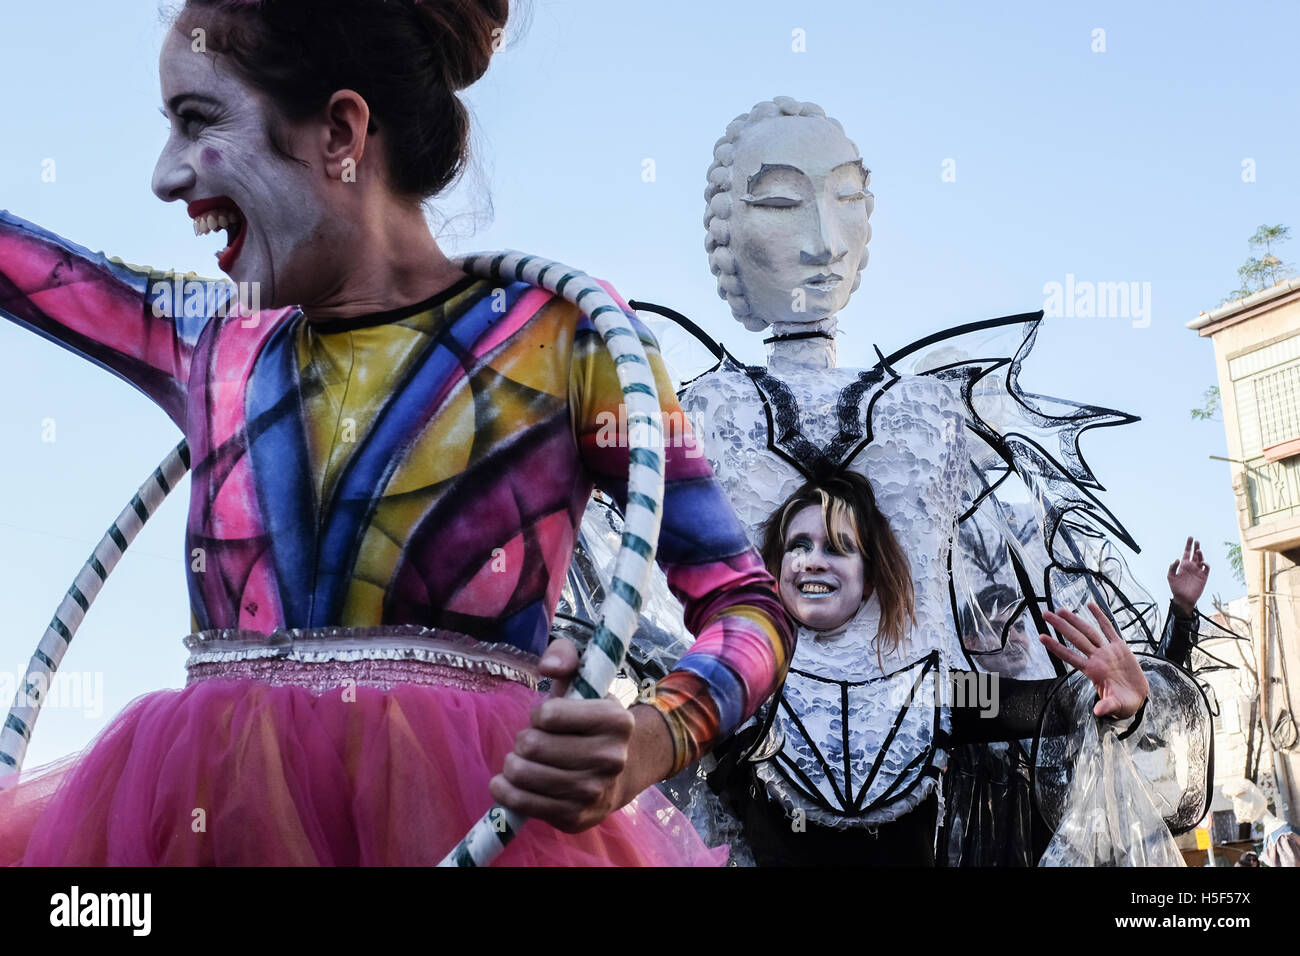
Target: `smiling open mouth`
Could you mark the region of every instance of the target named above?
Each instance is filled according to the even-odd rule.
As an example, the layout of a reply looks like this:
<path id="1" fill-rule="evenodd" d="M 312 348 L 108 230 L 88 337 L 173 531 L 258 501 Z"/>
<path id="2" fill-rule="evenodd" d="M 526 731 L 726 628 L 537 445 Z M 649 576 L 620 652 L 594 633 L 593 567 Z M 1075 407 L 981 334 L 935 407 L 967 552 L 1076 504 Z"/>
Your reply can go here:
<path id="1" fill-rule="evenodd" d="M 224 248 L 215 253 L 220 269 L 227 272 L 238 258 L 243 246 L 247 233 L 246 221 L 242 213 L 234 202 L 225 196 L 211 199 L 200 200 L 190 204 L 187 211 L 192 219 L 196 236 L 203 236 L 224 228 L 227 232 L 227 242 Z"/>
<path id="2" fill-rule="evenodd" d="M 824 596 L 834 593 L 838 588 L 825 582 L 810 581 L 799 584 L 799 589 L 800 593 L 806 596 Z"/>

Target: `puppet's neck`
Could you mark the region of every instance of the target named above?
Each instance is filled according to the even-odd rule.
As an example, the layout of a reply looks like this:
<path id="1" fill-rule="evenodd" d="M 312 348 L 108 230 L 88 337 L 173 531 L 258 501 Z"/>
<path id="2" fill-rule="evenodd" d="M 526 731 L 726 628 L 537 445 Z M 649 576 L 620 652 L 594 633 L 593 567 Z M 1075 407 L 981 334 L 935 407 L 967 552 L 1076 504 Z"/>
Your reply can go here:
<path id="1" fill-rule="evenodd" d="M 832 369 L 837 367 L 836 344 L 834 338 L 838 321 L 835 316 L 830 316 L 815 323 L 774 323 L 770 328 L 767 338 L 776 340 L 768 343 L 768 367 L 778 374 L 782 372 Z M 822 333 L 811 337 L 805 337 L 807 333 Z"/>

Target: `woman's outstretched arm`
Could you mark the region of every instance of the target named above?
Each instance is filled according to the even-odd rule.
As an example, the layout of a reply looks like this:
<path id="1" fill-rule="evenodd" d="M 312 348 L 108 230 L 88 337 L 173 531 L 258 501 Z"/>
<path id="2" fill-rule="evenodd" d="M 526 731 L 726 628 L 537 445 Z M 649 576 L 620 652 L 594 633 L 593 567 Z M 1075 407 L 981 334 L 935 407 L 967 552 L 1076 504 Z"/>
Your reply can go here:
<path id="1" fill-rule="evenodd" d="M 55 342 L 131 383 L 164 409 L 176 424 L 183 425 L 190 359 L 200 332 L 211 316 L 224 311 L 234 314 L 235 288 L 228 282 L 152 270 L 95 253 L 0 209 L 0 315 Z"/>

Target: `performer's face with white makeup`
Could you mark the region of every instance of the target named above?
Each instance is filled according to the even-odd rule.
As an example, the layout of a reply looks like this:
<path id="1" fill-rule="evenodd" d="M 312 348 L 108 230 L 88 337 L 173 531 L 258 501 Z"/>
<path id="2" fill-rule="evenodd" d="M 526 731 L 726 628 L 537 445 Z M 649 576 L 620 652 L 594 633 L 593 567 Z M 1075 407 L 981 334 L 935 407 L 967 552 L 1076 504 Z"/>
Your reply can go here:
<path id="1" fill-rule="evenodd" d="M 782 116 L 764 120 L 744 130 L 736 144 L 732 169 L 731 252 L 735 258 L 750 311 L 769 322 L 815 322 L 840 311 L 849 300 L 870 233 L 868 218 L 874 201 L 868 194 L 865 168 L 852 143 L 830 122 L 822 118 Z"/>
<path id="2" fill-rule="evenodd" d="M 169 32 L 160 57 L 161 95 L 173 127 L 156 165 L 152 190 L 164 201 L 184 200 L 191 218 L 223 215 L 228 223 L 235 222 L 228 252 L 218 260 L 218 266 L 237 282 L 258 282 L 262 308 L 307 303 L 318 286 L 321 263 L 329 258 L 318 244 L 326 212 L 319 191 L 320 165 L 306 167 L 274 152 L 266 132 L 273 123 L 286 132 L 281 138 L 289 153 L 304 156 L 295 146 L 294 127 L 280 119 L 264 98 L 236 76 L 224 56 L 192 50 L 189 38 L 174 30 Z M 217 232 L 194 241 L 211 244 L 215 250 L 226 246 Z"/>
<path id="3" fill-rule="evenodd" d="M 828 540 L 821 506 L 811 505 L 798 511 L 791 520 L 787 529 L 779 583 L 779 593 L 784 606 L 796 620 L 813 630 L 822 631 L 834 629 L 850 620 L 860 610 L 865 594 L 865 572 L 863 556 L 852 542 L 854 538 L 853 531 L 842 518 L 834 529 L 834 540 Z"/>

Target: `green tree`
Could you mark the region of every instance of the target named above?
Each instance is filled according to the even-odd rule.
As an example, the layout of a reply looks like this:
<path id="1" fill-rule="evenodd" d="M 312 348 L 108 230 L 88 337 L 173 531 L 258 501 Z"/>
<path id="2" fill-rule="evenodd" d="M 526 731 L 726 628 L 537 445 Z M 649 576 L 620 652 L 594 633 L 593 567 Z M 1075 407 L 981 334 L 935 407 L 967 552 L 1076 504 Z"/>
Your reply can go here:
<path id="1" fill-rule="evenodd" d="M 1194 408 L 1190 410 L 1191 417 L 1195 420 L 1222 420 L 1216 418 L 1221 408 L 1219 387 L 1215 385 L 1207 389 L 1204 394 L 1204 405 L 1199 408 Z"/>
<path id="2" fill-rule="evenodd" d="M 1279 223 L 1273 226 L 1261 225 L 1248 240 L 1249 246 L 1257 252 L 1263 250 L 1262 258 L 1252 254 L 1238 270 L 1239 286 L 1224 299 L 1224 303 L 1240 299 L 1267 288 L 1292 275 L 1292 268 L 1273 253 L 1273 245 L 1285 243 L 1290 237 L 1290 228 Z"/>
<path id="3" fill-rule="evenodd" d="M 1233 574 L 1234 579 L 1244 588 L 1246 584 L 1240 544 L 1229 541 L 1224 542 L 1227 549 L 1228 561 Z"/>
<path id="4" fill-rule="evenodd" d="M 1260 260 L 1259 270 L 1262 278 L 1271 286 L 1281 279 L 1288 278 L 1292 270 L 1272 253 L 1272 244 L 1286 242 L 1290 237 L 1290 228 L 1280 224 L 1272 226 L 1261 225 L 1247 242 L 1254 248 L 1264 247 L 1265 256 Z"/>

